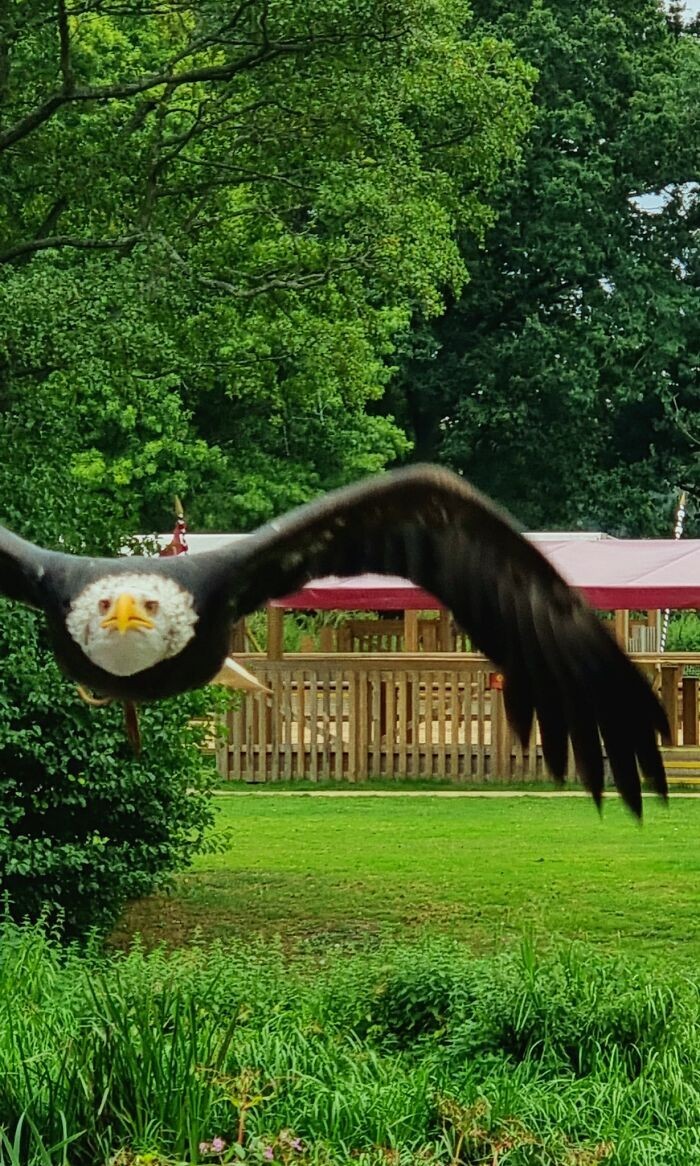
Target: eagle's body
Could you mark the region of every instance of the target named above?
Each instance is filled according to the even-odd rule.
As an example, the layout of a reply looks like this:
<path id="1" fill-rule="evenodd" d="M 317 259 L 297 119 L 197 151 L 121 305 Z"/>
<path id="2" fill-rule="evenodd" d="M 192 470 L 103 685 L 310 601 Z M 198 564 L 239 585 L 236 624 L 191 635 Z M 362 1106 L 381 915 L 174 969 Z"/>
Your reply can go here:
<path id="1" fill-rule="evenodd" d="M 347 577 L 367 571 L 404 576 L 436 596 L 505 676 L 504 694 L 508 718 L 523 742 L 529 737 L 534 713 L 539 721 L 545 759 L 556 778 L 564 774 L 570 740 L 582 778 L 598 802 L 603 792 L 602 737 L 616 784 L 632 809 L 641 812 L 640 767 L 658 792 L 666 793 L 666 780 L 655 735 L 668 732 L 666 717 L 650 686 L 593 613 L 534 546 L 515 529 L 508 517 L 460 478 L 433 466 L 391 472 L 328 495 L 263 527 L 239 544 L 195 556 L 180 555 L 153 559 L 106 559 L 75 556 L 44 550 L 0 528 L 0 594 L 44 610 L 59 663 L 71 678 L 100 696 L 131 702 L 158 700 L 202 685 L 215 678 L 226 658 L 231 624 L 270 599 L 286 595 L 312 578 L 330 574 Z"/>

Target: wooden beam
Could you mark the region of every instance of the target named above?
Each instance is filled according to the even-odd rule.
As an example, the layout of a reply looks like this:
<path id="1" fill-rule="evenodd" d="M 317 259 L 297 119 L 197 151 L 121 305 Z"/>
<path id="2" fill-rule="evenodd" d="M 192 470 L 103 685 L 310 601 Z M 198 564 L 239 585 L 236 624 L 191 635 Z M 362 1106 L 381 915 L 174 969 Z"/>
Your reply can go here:
<path id="1" fill-rule="evenodd" d="M 267 657 L 271 660 L 280 660 L 283 658 L 284 630 L 284 610 L 278 607 L 268 606 L 267 613 L 267 629 L 268 633 L 267 642 Z"/>
<path id="2" fill-rule="evenodd" d="M 626 652 L 627 648 L 629 635 L 629 611 L 624 609 L 614 611 L 614 626 L 615 636 L 619 644 Z"/>
<path id="3" fill-rule="evenodd" d="M 321 627 L 319 634 L 319 650 L 326 655 L 330 655 L 334 650 L 334 629 L 329 625 L 325 625 Z"/>
<path id="4" fill-rule="evenodd" d="M 698 680 L 694 677 L 682 677 L 682 710 L 683 742 L 684 746 L 699 744 L 698 733 Z"/>
<path id="5" fill-rule="evenodd" d="M 243 618 L 235 622 L 231 629 L 229 645 L 229 649 L 232 654 L 237 654 L 246 651 L 246 632 L 245 619 Z"/>
<path id="6" fill-rule="evenodd" d="M 679 667 L 673 665 L 669 666 L 661 664 L 661 699 L 669 721 L 672 745 L 678 745 L 678 731 L 679 727 L 678 708 L 678 685 Z"/>
<path id="7" fill-rule="evenodd" d="M 217 715 L 212 726 L 214 734 L 214 750 L 217 770 L 222 780 L 230 780 L 230 757 L 229 742 L 231 738 L 231 710 L 221 715 Z"/>
<path id="8" fill-rule="evenodd" d="M 442 652 L 454 650 L 454 646 L 452 643 L 451 630 L 452 622 L 449 610 L 441 610 L 438 619 L 438 650 Z"/>
<path id="9" fill-rule="evenodd" d="M 419 611 L 407 610 L 404 613 L 404 652 L 410 653 L 414 653 L 418 651 L 419 634 Z"/>
<path id="10" fill-rule="evenodd" d="M 654 651 L 658 651 L 659 649 L 661 622 L 661 611 L 657 609 L 651 609 L 647 611 L 647 627 L 654 630 L 656 634 L 653 638 L 650 638 L 649 642 L 651 647 Z"/>

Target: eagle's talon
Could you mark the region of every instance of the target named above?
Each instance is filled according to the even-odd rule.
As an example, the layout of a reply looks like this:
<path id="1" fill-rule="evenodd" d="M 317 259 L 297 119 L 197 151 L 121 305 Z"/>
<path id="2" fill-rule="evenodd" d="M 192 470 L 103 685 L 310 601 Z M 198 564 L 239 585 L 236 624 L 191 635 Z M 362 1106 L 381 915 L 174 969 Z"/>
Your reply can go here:
<path id="1" fill-rule="evenodd" d="M 77 684 L 76 687 L 78 694 L 85 703 L 92 707 L 104 707 L 114 702 L 112 697 L 94 697 L 82 684 Z"/>

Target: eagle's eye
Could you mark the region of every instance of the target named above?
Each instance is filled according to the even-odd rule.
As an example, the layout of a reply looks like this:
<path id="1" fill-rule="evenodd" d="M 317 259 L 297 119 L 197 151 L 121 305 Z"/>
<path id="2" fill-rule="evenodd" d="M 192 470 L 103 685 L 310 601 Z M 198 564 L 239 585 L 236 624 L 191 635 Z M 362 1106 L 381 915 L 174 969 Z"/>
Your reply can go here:
<path id="1" fill-rule="evenodd" d="M 160 606 L 159 601 L 151 599 L 144 601 L 143 606 L 145 612 L 149 615 L 156 615 L 158 612 Z"/>
<path id="2" fill-rule="evenodd" d="M 108 598 L 101 598 L 98 602 L 98 610 L 100 614 L 105 615 L 108 613 L 111 607 L 111 600 Z"/>

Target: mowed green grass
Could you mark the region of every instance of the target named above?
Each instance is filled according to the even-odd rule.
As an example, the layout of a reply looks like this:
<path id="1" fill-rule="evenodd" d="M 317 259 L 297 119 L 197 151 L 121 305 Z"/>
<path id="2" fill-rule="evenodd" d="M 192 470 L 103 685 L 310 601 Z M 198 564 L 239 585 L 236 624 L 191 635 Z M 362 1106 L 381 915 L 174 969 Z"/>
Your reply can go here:
<path id="1" fill-rule="evenodd" d="M 607 798 L 602 818 L 588 799 L 526 797 L 509 799 L 417 797 L 336 798 L 305 796 L 284 797 L 264 792 L 221 797 L 217 804 L 217 834 L 225 850 L 196 858 L 191 872 L 179 877 L 171 894 L 153 896 L 131 907 L 114 934 L 115 943 L 125 945 L 137 930 L 147 943 L 188 944 L 199 933 L 203 939 L 280 936 L 291 949 L 330 942 L 362 944 L 377 937 L 398 936 L 407 940 L 439 932 L 464 940 L 479 954 L 500 949 L 529 930 L 540 943 L 563 937 L 585 939 L 609 948 L 691 961 L 700 958 L 700 798 L 675 796 L 667 807 L 652 798 L 645 799 L 645 818 L 641 828 L 614 795 Z"/>

